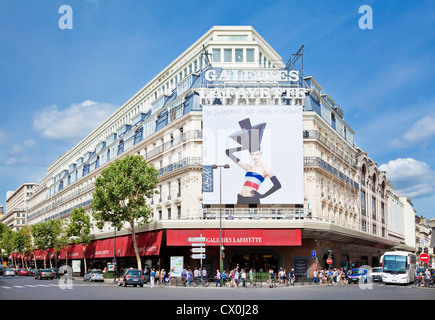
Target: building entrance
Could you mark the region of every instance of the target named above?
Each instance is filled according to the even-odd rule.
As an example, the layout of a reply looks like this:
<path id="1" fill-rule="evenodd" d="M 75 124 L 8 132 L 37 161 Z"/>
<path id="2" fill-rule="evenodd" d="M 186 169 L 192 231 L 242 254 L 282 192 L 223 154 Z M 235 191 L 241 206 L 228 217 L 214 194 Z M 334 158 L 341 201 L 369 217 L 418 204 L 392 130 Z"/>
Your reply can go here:
<path id="1" fill-rule="evenodd" d="M 226 257 L 224 261 L 224 267 L 229 270 L 236 268 L 237 266 L 241 269 L 245 269 L 248 271 L 252 268 L 257 272 L 268 272 L 269 269 L 272 269 L 276 271 L 283 266 L 284 259 L 282 255 L 276 249 L 270 248 L 260 248 L 256 249 L 252 248 L 232 248 L 229 250 L 227 250 Z"/>

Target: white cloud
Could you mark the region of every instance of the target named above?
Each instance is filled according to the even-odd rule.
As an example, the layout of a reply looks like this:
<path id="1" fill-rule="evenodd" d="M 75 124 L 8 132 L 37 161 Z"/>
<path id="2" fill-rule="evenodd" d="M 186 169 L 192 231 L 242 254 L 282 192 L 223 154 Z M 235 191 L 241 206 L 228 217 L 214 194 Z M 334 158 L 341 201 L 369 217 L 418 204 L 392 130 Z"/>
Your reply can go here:
<path id="1" fill-rule="evenodd" d="M 101 103 L 88 100 L 78 104 L 75 103 L 65 110 L 61 110 L 55 105 L 45 108 L 34 115 L 33 127 L 44 137 L 55 140 L 64 141 L 70 143 L 76 143 L 87 136 L 113 113 L 118 107 L 108 103 Z"/>
<path id="2" fill-rule="evenodd" d="M 7 135 L 4 131 L 0 129 L 0 145 L 4 145 L 2 144 L 6 143 L 7 139 Z"/>
<path id="3" fill-rule="evenodd" d="M 383 164 L 378 167 L 382 171 L 386 171 L 387 179 L 391 180 L 396 190 L 400 195 L 412 197 L 423 197 L 433 195 L 435 192 L 435 171 L 429 167 L 426 163 L 410 158 L 397 158 L 399 159 L 389 161 L 387 164 Z"/>
<path id="4" fill-rule="evenodd" d="M 404 133 L 402 137 L 395 139 L 391 142 L 391 146 L 396 147 L 406 147 L 417 143 L 421 143 L 423 145 L 427 145 L 432 137 L 435 136 L 435 113 L 431 113 L 422 118 L 417 121 Z"/>

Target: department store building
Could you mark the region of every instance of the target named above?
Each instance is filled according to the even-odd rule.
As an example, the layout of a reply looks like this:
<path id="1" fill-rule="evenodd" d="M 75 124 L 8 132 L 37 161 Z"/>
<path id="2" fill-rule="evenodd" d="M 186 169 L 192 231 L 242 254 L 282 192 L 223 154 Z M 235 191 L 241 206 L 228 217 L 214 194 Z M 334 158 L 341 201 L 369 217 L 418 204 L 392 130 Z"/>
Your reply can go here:
<path id="1" fill-rule="evenodd" d="M 82 206 L 90 213 L 95 178 L 114 160 L 129 154 L 140 154 L 159 170 L 158 194 L 148 201 L 153 213 L 151 224 L 140 227 L 137 237 L 143 265 L 170 269 L 170 257 L 183 257 L 183 264 L 193 267 L 203 265 L 212 275 L 219 267 L 219 244 L 224 247 L 224 269 L 236 266 L 267 270 L 272 267 L 295 268 L 298 275 L 311 275 L 315 268 L 325 268 L 328 250 L 332 250 L 333 268 L 365 265 L 376 266 L 383 252 L 392 248 L 403 248 L 404 244 L 388 236 L 387 191 L 385 174 L 354 142 L 354 130 L 345 122 L 343 111 L 312 76 L 304 76 L 302 69 L 284 62 L 281 56 L 250 26 L 213 27 L 127 101 L 110 117 L 72 149 L 66 152 L 49 167 L 46 175 L 28 203 L 28 225 L 51 219 L 67 219 L 73 209 Z M 86 250 L 87 266 L 102 267 L 116 256 L 119 267 L 137 266 L 128 229 L 116 232 L 116 246 L 114 229 L 107 224 L 103 230 L 92 227 L 93 240 Z M 68 261 L 82 259 L 81 247 L 71 245 L 67 251 L 59 254 L 39 251 L 35 254 L 39 261 L 44 256 Z M 205 256 L 203 260 L 192 259 L 191 237 L 205 237 Z"/>

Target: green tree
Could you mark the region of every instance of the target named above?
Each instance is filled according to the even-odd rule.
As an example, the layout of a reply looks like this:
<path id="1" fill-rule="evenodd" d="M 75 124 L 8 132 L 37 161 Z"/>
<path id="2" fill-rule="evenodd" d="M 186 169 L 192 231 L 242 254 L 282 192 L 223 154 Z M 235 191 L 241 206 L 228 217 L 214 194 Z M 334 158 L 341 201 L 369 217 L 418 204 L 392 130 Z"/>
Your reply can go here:
<path id="1" fill-rule="evenodd" d="M 64 224 L 63 222 L 59 220 L 52 219 L 47 222 L 47 224 L 49 240 L 48 248 L 53 249 L 55 249 L 56 254 L 57 253 L 66 248 L 68 245 L 69 240 L 64 229 Z M 49 259 L 50 263 L 50 267 L 52 267 L 52 263 L 51 258 Z"/>
<path id="2" fill-rule="evenodd" d="M 23 256 L 22 254 L 26 246 L 27 241 L 26 240 L 26 236 L 23 230 L 21 229 L 14 233 L 13 241 L 14 245 L 14 246 L 21 257 L 21 262 L 22 262 L 21 266 L 23 269 L 24 265 L 24 261 Z"/>
<path id="3" fill-rule="evenodd" d="M 31 226 L 25 225 L 20 230 L 20 231 L 23 235 L 24 239 L 24 251 L 25 255 L 30 254 L 28 253 L 33 253 L 34 249 L 32 242 L 32 236 L 31 231 L 32 227 Z M 26 267 L 28 267 L 27 264 L 27 260 L 26 263 Z"/>
<path id="4" fill-rule="evenodd" d="M 40 222 L 32 226 L 32 235 L 34 240 L 34 244 L 37 249 L 42 250 L 46 250 L 50 248 L 51 240 L 51 236 L 49 227 L 48 222 Z M 44 268 L 46 268 L 46 258 L 45 253 L 43 258 L 44 264 Z M 35 262 L 35 266 L 36 268 L 36 264 Z"/>
<path id="5" fill-rule="evenodd" d="M 137 261 L 138 269 L 142 269 L 135 233 L 135 224 L 142 225 L 150 222 L 151 211 L 146 204 L 146 200 L 156 193 L 156 189 L 158 182 L 158 172 L 152 164 L 148 164 L 141 155 L 128 155 L 122 159 L 117 159 L 108 167 L 102 171 L 95 181 L 95 190 L 93 194 L 92 210 L 94 219 L 98 228 L 102 229 L 104 224 L 108 221 L 115 229 L 120 230 L 124 223 L 129 223 L 132 239 Z"/>
<path id="6" fill-rule="evenodd" d="M 87 245 L 91 242 L 90 236 L 92 224 L 91 223 L 90 217 L 85 211 L 83 207 L 74 208 L 70 217 L 70 222 L 68 223 L 66 231 L 67 235 L 73 239 L 72 242 L 75 244 L 80 244 L 82 245 L 84 264 L 84 272 L 87 273 L 87 267 L 85 253 Z"/>
<path id="7" fill-rule="evenodd" d="M 3 246 L 3 235 L 8 231 L 6 230 L 10 230 L 4 223 L 0 223 L 0 251 L 1 263 L 3 263 L 3 256 L 2 252 L 5 248 Z"/>
<path id="8" fill-rule="evenodd" d="M 14 234 L 15 232 L 8 228 L 5 228 L 3 234 L 2 233 L 1 246 L 4 251 L 8 257 L 14 250 Z M 13 262 L 15 265 L 14 259 Z"/>

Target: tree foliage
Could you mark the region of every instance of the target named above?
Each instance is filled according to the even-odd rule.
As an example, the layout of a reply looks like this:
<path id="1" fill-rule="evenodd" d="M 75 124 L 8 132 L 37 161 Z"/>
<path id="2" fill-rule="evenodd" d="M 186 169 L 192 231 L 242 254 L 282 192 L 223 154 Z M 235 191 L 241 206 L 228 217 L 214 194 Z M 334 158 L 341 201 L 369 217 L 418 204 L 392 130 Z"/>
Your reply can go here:
<path id="1" fill-rule="evenodd" d="M 92 205 L 93 214 L 97 227 L 102 229 L 105 223 L 109 223 L 119 231 L 125 223 L 129 223 L 132 234 L 132 238 L 138 262 L 138 268 L 141 269 L 141 265 L 135 235 L 135 224 L 142 225 L 150 222 L 151 214 L 151 209 L 146 205 L 146 200 L 156 193 L 156 189 L 158 182 L 158 172 L 152 164 L 148 164 L 141 155 L 128 155 L 121 159 L 117 159 L 105 169 L 101 173 L 96 179 Z"/>

